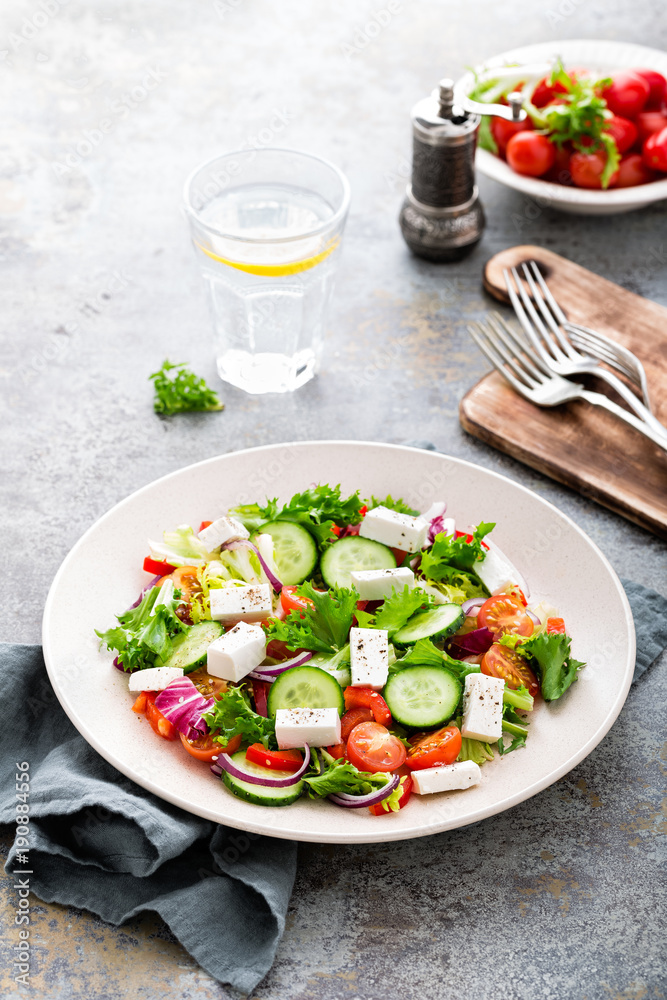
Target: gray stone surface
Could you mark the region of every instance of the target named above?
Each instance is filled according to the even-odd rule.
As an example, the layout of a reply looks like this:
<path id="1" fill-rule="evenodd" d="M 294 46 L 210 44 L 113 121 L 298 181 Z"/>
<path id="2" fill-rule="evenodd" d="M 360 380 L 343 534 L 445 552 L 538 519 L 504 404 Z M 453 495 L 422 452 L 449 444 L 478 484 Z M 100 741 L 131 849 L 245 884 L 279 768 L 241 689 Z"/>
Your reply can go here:
<path id="1" fill-rule="evenodd" d="M 247 446 L 293 439 L 340 437 L 398 442 L 419 437 L 522 482 L 557 504 L 590 534 L 620 573 L 667 593 L 665 545 L 638 528 L 464 435 L 457 421 L 458 400 L 487 367 L 465 333 L 465 323 L 489 308 L 480 286 L 481 266 L 493 252 L 518 242 L 539 242 L 650 298 L 667 303 L 664 260 L 665 204 L 617 218 L 576 218 L 534 208 L 519 195 L 480 178 L 488 225 L 483 242 L 465 262 L 444 268 L 411 258 L 396 223 L 410 154 L 409 109 L 440 77 L 515 45 L 557 37 L 609 38 L 666 48 L 667 30 L 662 3 L 612 0 L 511 0 L 503 4 L 402 0 L 374 39 L 363 32 L 383 3 L 226 0 L 187 6 L 168 1 L 47 4 L 46 24 L 41 5 L 8 0 L 0 16 L 1 137 L 0 196 L 3 303 L 2 446 L 5 577 L 1 639 L 38 642 L 43 601 L 59 563 L 82 532 L 113 504 L 142 485 L 189 462 Z M 659 857 L 664 759 L 665 659 L 641 679 L 605 742 L 571 774 L 537 797 L 476 827 L 396 846 L 303 847 L 289 925 L 274 968 L 254 996 L 289 1000 L 460 997 L 631 999 L 664 997 L 664 911 L 660 911 Z M 162 421 L 153 414 L 147 377 L 166 356 L 185 361 L 214 382 L 208 315 L 179 202 L 184 177 L 204 157 L 255 141 L 303 147 L 333 159 L 350 176 L 353 198 L 321 375 L 293 396 L 251 397 L 224 387 L 225 413 Z M 62 1000 L 174 995 L 199 1000 L 233 995 L 201 972 L 158 922 L 145 918 L 117 931 L 77 910 L 37 904 L 34 986 L 40 996 Z M 113 127 L 72 167 L 67 153 L 106 118 Z M 8 997 L 11 935 L 6 932 L 2 971 Z M 287 124 L 269 136 L 277 110 Z M 12 920 L 10 894 L 6 892 L 5 919 Z"/>

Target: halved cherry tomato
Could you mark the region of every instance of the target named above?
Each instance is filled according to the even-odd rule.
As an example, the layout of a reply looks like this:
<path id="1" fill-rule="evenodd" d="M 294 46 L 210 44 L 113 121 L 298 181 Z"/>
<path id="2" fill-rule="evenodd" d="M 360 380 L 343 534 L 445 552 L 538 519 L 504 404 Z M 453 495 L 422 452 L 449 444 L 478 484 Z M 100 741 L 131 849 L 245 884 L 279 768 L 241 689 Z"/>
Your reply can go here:
<path id="1" fill-rule="evenodd" d="M 201 761 L 210 763 L 214 758 L 225 752 L 229 752 L 228 748 L 222 749 L 219 743 L 214 741 L 210 733 L 193 740 L 180 733 L 180 738 L 183 746 L 190 755 Z M 241 741 L 241 737 L 239 735 L 238 740 L 239 746 Z"/>
<path id="2" fill-rule="evenodd" d="M 348 711 L 354 708 L 366 708 L 370 709 L 376 722 L 388 727 L 392 722 L 392 717 L 388 705 L 379 693 L 370 688 L 349 686 L 344 690 L 345 707 Z"/>
<path id="3" fill-rule="evenodd" d="M 411 795 L 413 784 L 413 780 L 408 770 L 403 766 L 398 772 L 405 771 L 407 772 L 401 775 L 402 782 L 401 789 L 401 794 L 397 804 L 400 811 L 407 803 Z M 384 810 L 381 802 L 369 807 L 370 813 L 374 815 L 391 815 L 393 810 Z"/>
<path id="4" fill-rule="evenodd" d="M 559 617 L 551 617 L 547 618 L 546 629 L 547 634 L 566 634 L 564 619 Z"/>
<path id="5" fill-rule="evenodd" d="M 201 522 L 199 527 L 198 529 L 198 533 L 205 529 L 206 528 L 211 525 L 212 521 L 208 520 L 206 520 Z"/>
<path id="6" fill-rule="evenodd" d="M 415 770 L 450 764 L 454 762 L 461 750 L 462 742 L 461 732 L 457 726 L 451 725 L 426 735 L 414 745 L 408 754 L 406 762 L 410 770 Z"/>
<path id="7" fill-rule="evenodd" d="M 173 573 L 176 567 L 166 562 L 166 560 L 161 561 L 155 560 L 152 557 L 148 556 L 144 558 L 143 566 L 143 570 L 155 576 L 167 576 Z"/>
<path id="8" fill-rule="evenodd" d="M 340 759 L 346 757 L 346 744 L 342 742 L 335 745 L 329 746 L 325 748 L 328 753 L 335 759 Z"/>
<path id="9" fill-rule="evenodd" d="M 312 600 L 306 597 L 301 596 L 296 593 L 297 585 L 287 585 L 282 588 L 280 596 L 281 605 L 287 613 L 294 611 L 303 611 L 313 606 Z"/>
<path id="10" fill-rule="evenodd" d="M 402 742 L 388 731 L 386 727 L 376 722 L 366 722 L 358 724 L 351 733 L 348 741 L 346 754 L 349 761 L 360 770 L 369 772 L 394 771 L 406 761 L 406 750 Z"/>
<path id="11" fill-rule="evenodd" d="M 363 722 L 375 721 L 370 708 L 358 707 L 351 709 L 344 714 L 341 720 L 341 741 L 346 742 L 355 726 Z"/>
<path id="12" fill-rule="evenodd" d="M 484 655 L 481 665 L 481 672 L 487 675 L 503 679 L 511 689 L 517 689 L 523 685 L 534 698 L 539 692 L 539 684 L 535 675 L 526 662 L 524 658 L 514 651 L 495 642 Z"/>
<path id="13" fill-rule="evenodd" d="M 257 764 L 275 770 L 296 771 L 303 765 L 303 754 L 297 749 L 293 749 L 274 751 L 267 750 L 262 743 L 254 743 L 246 751 L 246 759 Z"/>
<path id="14" fill-rule="evenodd" d="M 149 692 L 147 695 L 147 701 L 145 713 L 148 721 L 155 733 L 168 740 L 173 740 L 177 739 L 179 735 L 178 731 L 175 727 L 159 710 L 154 703 L 157 692 Z"/>
<path id="15" fill-rule="evenodd" d="M 227 743 L 224 747 L 219 746 L 218 753 L 232 755 L 240 749 L 242 741 L 242 736 L 238 734 L 229 739 Z"/>
<path id="16" fill-rule="evenodd" d="M 497 635 L 508 634 L 514 634 L 528 637 L 534 632 L 534 623 L 525 611 L 520 598 L 507 594 L 500 594 L 490 598 L 480 607 L 477 618 L 478 627 L 485 627 Z"/>

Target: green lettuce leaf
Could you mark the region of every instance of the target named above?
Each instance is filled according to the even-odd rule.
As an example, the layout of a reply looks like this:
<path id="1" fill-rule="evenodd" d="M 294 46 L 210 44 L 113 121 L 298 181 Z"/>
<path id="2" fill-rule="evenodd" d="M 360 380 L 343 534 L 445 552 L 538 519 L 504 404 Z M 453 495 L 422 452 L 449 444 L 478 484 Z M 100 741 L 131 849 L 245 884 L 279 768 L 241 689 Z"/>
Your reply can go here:
<path id="1" fill-rule="evenodd" d="M 482 522 L 473 530 L 471 542 L 466 541 L 466 536 L 456 537 L 452 535 L 438 534 L 431 547 L 421 554 L 420 573 L 428 579 L 434 581 L 443 580 L 451 584 L 452 569 L 465 573 L 472 573 L 477 562 L 485 559 L 485 551 L 482 546 L 482 540 L 495 527 L 495 523 Z"/>
<path id="2" fill-rule="evenodd" d="M 559 699 L 577 678 L 578 671 L 585 666 L 584 662 L 572 658 L 570 654 L 571 638 L 564 633 L 550 634 L 544 632 L 529 638 L 524 642 L 516 645 L 516 652 L 527 658 L 529 664 L 538 676 L 542 695 L 547 702 Z"/>
<path id="3" fill-rule="evenodd" d="M 272 620 L 268 633 L 268 640 L 276 639 L 286 643 L 290 650 L 301 648 L 324 653 L 335 653 L 347 643 L 359 596 L 356 590 L 334 587 L 327 591 L 316 591 L 310 582 L 305 582 L 298 587 L 296 593 L 309 599 L 313 603 L 305 611 L 291 611 L 284 620 Z"/>
<path id="4" fill-rule="evenodd" d="M 217 697 L 213 708 L 203 716 L 212 731 L 219 730 L 219 734 L 213 737 L 223 748 L 235 735 L 241 735 L 243 748 L 260 741 L 267 749 L 277 749 L 274 720 L 266 718 L 253 711 L 247 694 L 242 687 L 232 687 Z"/>
<path id="5" fill-rule="evenodd" d="M 393 499 L 391 495 L 388 495 L 383 499 L 373 496 L 368 500 L 365 503 L 369 510 L 373 509 L 379 506 L 404 514 L 412 516 L 418 516 L 420 512 L 409 506 L 401 499 Z"/>
<path id="6" fill-rule="evenodd" d="M 152 667 L 167 659 L 172 650 L 172 637 L 188 628 L 175 614 L 180 602 L 181 592 L 174 589 L 172 580 L 168 580 L 160 587 L 153 587 L 146 593 L 138 606 L 116 617 L 120 625 L 104 632 L 96 631 L 101 643 L 118 652 L 118 660 L 124 670 L 142 669 Z"/>
<path id="7" fill-rule="evenodd" d="M 310 797 L 324 797 L 333 793 L 366 794 L 388 783 L 390 776 L 383 772 L 371 773 L 359 771 L 356 767 L 344 759 L 333 759 L 326 751 L 319 749 L 319 755 L 325 766 L 321 774 L 309 774 L 304 778 Z"/>
<path id="8" fill-rule="evenodd" d="M 361 519 L 360 510 L 362 503 L 358 492 L 343 499 L 340 486 L 319 485 L 311 487 L 302 493 L 294 495 L 289 503 L 279 508 L 276 499 L 268 501 L 264 507 L 258 504 L 243 505 L 233 509 L 229 512 L 242 521 L 249 530 L 255 532 L 262 524 L 275 520 L 282 520 L 300 524 L 313 535 L 320 548 L 335 539 L 335 535 L 332 531 L 333 526 L 343 527 L 349 524 L 357 524 Z"/>
<path id="9" fill-rule="evenodd" d="M 387 630 L 390 639 L 395 632 L 402 628 L 413 615 L 420 610 L 425 611 L 434 606 L 435 600 L 419 587 L 409 588 L 407 583 L 402 591 L 393 590 L 391 596 L 385 599 L 376 614 L 372 616 L 362 612 L 361 617 L 357 616 L 360 627 L 369 627 Z"/>

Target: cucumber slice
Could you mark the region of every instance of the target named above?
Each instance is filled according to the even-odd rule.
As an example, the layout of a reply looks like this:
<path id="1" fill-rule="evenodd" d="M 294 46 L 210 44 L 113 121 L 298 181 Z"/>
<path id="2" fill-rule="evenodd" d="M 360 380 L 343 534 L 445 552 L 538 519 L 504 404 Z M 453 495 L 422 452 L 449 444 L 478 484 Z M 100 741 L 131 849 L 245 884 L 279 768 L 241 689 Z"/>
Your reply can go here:
<path id="1" fill-rule="evenodd" d="M 261 525 L 260 532 L 271 534 L 274 544 L 274 559 L 280 580 L 283 584 L 292 585 L 300 583 L 312 575 L 317 563 L 317 548 L 314 540 L 310 533 L 300 525 L 287 521 L 276 521 Z"/>
<path id="2" fill-rule="evenodd" d="M 422 614 L 416 614 L 400 629 L 393 636 L 393 640 L 400 645 L 410 645 L 423 638 L 443 638 L 457 631 L 463 622 L 465 617 L 460 605 L 453 603 L 446 603 Z"/>
<path id="3" fill-rule="evenodd" d="M 270 688 L 267 701 L 268 716 L 274 718 L 278 709 L 307 708 L 322 708 L 335 707 L 342 716 L 344 709 L 344 701 L 342 689 L 336 678 L 321 668 L 306 665 L 299 667 L 293 667 L 278 676 Z"/>
<path id="4" fill-rule="evenodd" d="M 322 577 L 328 587 L 340 587 L 351 588 L 351 575 L 351 571 L 396 568 L 396 559 L 391 550 L 379 542 L 357 536 L 349 536 L 334 543 L 327 548 L 322 557 L 320 566 Z"/>
<path id="5" fill-rule="evenodd" d="M 283 806 L 291 804 L 301 796 L 304 785 L 303 779 L 290 786 L 276 788 L 248 782 L 234 777 L 223 770 L 222 779 L 227 788 L 237 796 L 251 803 L 267 806 Z M 245 751 L 238 751 L 230 757 L 236 766 L 259 776 L 265 775 L 274 778 L 287 778 L 291 772 L 265 768 L 246 759 Z"/>
<path id="6" fill-rule="evenodd" d="M 205 621 L 194 625 L 174 639 L 172 653 L 160 666 L 167 667 L 178 667 L 183 669 L 185 674 L 190 673 L 207 662 L 207 652 L 209 645 L 223 633 L 223 626 L 217 621 Z"/>
<path id="7" fill-rule="evenodd" d="M 395 721 L 409 727 L 420 728 L 434 727 L 449 720 L 455 713 L 461 694 L 461 684 L 453 674 L 443 667 L 411 666 L 399 671 L 390 677 L 383 691 L 383 695 Z"/>

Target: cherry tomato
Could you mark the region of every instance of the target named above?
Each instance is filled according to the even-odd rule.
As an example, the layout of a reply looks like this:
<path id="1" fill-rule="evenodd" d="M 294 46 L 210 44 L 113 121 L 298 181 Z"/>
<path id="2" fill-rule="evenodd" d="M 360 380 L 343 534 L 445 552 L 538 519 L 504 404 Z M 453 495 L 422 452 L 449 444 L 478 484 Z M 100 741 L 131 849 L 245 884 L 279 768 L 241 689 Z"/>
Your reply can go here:
<path id="1" fill-rule="evenodd" d="M 223 750 L 219 743 L 214 741 L 210 733 L 193 740 L 190 739 L 181 733 L 180 738 L 183 746 L 189 754 L 198 760 L 209 763 L 223 752 L 229 752 L 228 747 Z M 241 738 L 239 735 L 238 740 L 240 746 Z"/>
<path id="2" fill-rule="evenodd" d="M 551 617 L 547 618 L 546 629 L 547 634 L 566 634 L 564 619 L 559 617 Z"/>
<path id="3" fill-rule="evenodd" d="M 630 149 L 636 141 L 638 136 L 638 129 L 634 122 L 622 117 L 616 115 L 612 115 L 605 125 L 604 130 L 612 135 L 616 143 L 619 153 L 623 153 Z"/>
<path id="4" fill-rule="evenodd" d="M 388 727 L 392 722 L 392 716 L 387 704 L 380 694 L 370 688 L 348 686 L 344 692 L 345 707 L 347 711 L 358 707 L 370 709 L 376 722 Z"/>
<path id="5" fill-rule="evenodd" d="M 515 134 L 509 141 L 506 150 L 507 161 L 510 167 L 519 174 L 538 177 L 546 173 L 555 164 L 556 154 L 555 147 L 546 136 L 528 131 Z"/>
<path id="6" fill-rule="evenodd" d="M 159 576 L 161 577 L 171 575 L 175 570 L 177 568 L 165 561 L 167 560 L 157 561 L 148 556 L 144 558 L 143 566 L 143 570 L 155 576 Z"/>
<path id="7" fill-rule="evenodd" d="M 454 763 L 461 750 L 462 742 L 461 732 L 456 725 L 450 725 L 439 730 L 428 734 L 415 744 L 409 752 L 406 763 L 411 770 L 416 770 Z"/>
<path id="8" fill-rule="evenodd" d="M 363 722 L 374 721 L 374 716 L 369 708 L 359 707 L 351 709 L 344 714 L 341 720 L 341 741 L 346 742 L 355 726 Z"/>
<path id="9" fill-rule="evenodd" d="M 345 758 L 346 754 L 346 744 L 342 742 L 341 743 L 324 748 L 334 759 L 338 759 Z"/>
<path id="10" fill-rule="evenodd" d="M 179 734 L 175 727 L 157 708 L 154 703 L 157 692 L 147 692 L 147 702 L 145 711 L 146 717 L 155 733 L 168 740 L 174 740 L 178 738 Z"/>
<path id="11" fill-rule="evenodd" d="M 574 184 L 579 187 L 594 189 L 602 189 L 601 176 L 605 168 L 607 160 L 606 150 L 599 150 L 591 153 L 575 152 L 570 156 L 570 168 Z M 607 187 L 614 186 L 618 178 L 618 169 L 612 174 Z"/>
<path id="12" fill-rule="evenodd" d="M 407 803 L 411 795 L 413 784 L 413 780 L 407 768 L 398 769 L 400 773 L 403 769 L 408 773 L 401 775 L 402 784 L 401 785 L 401 794 L 398 801 L 398 807 L 400 811 Z M 393 810 L 384 810 L 381 802 L 369 807 L 370 813 L 374 815 L 391 815 Z"/>
<path id="13" fill-rule="evenodd" d="M 653 69 L 633 69 L 635 74 L 643 78 L 649 86 L 649 95 L 645 105 L 647 110 L 661 109 L 663 106 L 667 97 L 667 81 L 663 75 Z"/>
<path id="14" fill-rule="evenodd" d="M 661 131 L 667 126 L 667 114 L 659 110 L 645 110 L 638 115 L 635 121 L 637 128 L 640 141 L 643 142 L 651 135 Z"/>
<path id="15" fill-rule="evenodd" d="M 667 126 L 660 131 L 649 136 L 644 142 L 642 154 L 644 164 L 649 168 L 658 170 L 662 172 L 667 172 Z"/>
<path id="16" fill-rule="evenodd" d="M 222 753 L 225 754 L 232 755 L 239 750 L 242 742 L 242 736 L 239 733 L 228 740 L 228 741 L 224 747 L 220 746 L 218 748 L 218 754 Z"/>
<path id="17" fill-rule="evenodd" d="M 647 102 L 651 89 L 646 80 L 636 72 L 631 70 L 625 70 L 611 74 L 612 84 L 602 91 L 602 96 L 605 100 L 609 109 L 613 114 L 628 118 L 632 118 L 642 110 Z"/>
<path id="18" fill-rule="evenodd" d="M 619 175 L 615 187 L 628 187 L 635 186 L 647 183 L 657 179 L 657 174 L 645 164 L 641 154 L 637 153 L 631 153 L 621 159 L 619 167 Z"/>
<path id="19" fill-rule="evenodd" d="M 346 754 L 349 761 L 360 770 L 369 772 L 394 771 L 404 763 L 407 755 L 406 750 L 402 742 L 388 731 L 386 727 L 376 722 L 366 722 L 358 724 L 351 733 L 348 741 Z"/>
<path id="20" fill-rule="evenodd" d="M 246 752 L 246 759 L 257 764 L 274 770 L 297 771 L 303 765 L 303 754 L 297 749 L 273 751 L 266 750 L 262 743 L 256 743 L 249 746 Z"/>
<path id="21" fill-rule="evenodd" d="M 547 78 L 543 78 L 537 85 L 532 96 L 532 102 L 535 107 L 542 108 L 554 101 L 557 95 L 567 93 L 567 89 L 562 83 L 558 82 L 552 85 L 548 82 Z M 571 78 L 573 73 L 569 73 Z"/>
<path id="22" fill-rule="evenodd" d="M 485 627 L 497 635 L 508 634 L 514 634 L 528 637 L 534 632 L 534 623 L 526 612 L 520 598 L 506 594 L 500 594 L 490 598 L 480 607 L 477 618 L 479 628 Z"/>
<path id="23" fill-rule="evenodd" d="M 554 163 L 544 176 L 544 179 L 554 183 L 557 183 L 568 186 L 573 186 L 572 177 L 570 167 L 570 158 L 572 151 L 571 144 L 567 143 L 560 146 L 555 145 L 556 157 Z"/>
<path id="24" fill-rule="evenodd" d="M 537 679 L 523 657 L 514 651 L 495 642 L 483 657 L 481 665 L 481 671 L 488 676 L 502 678 L 510 688 L 516 689 L 524 685 L 534 698 L 539 692 L 539 685 Z"/>
<path id="25" fill-rule="evenodd" d="M 498 147 L 500 155 L 504 158 L 509 140 L 515 135 L 521 132 L 535 130 L 532 121 L 527 117 L 522 121 L 516 122 L 493 116 L 490 125 L 492 135 Z"/>
<path id="26" fill-rule="evenodd" d="M 313 606 L 313 602 L 309 598 L 300 596 L 296 592 L 297 588 L 296 584 L 282 587 L 280 595 L 281 604 L 286 613 L 297 611 L 301 612 Z"/>

